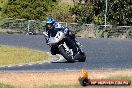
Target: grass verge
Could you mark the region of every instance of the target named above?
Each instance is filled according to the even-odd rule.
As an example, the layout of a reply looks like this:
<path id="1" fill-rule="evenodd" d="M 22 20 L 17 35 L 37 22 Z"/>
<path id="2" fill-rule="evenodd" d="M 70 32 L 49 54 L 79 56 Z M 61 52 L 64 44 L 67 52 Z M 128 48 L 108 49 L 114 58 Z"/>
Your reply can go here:
<path id="1" fill-rule="evenodd" d="M 0 83 L 0 88 L 15 88 L 15 87 L 11 85 L 7 85 Z"/>
<path id="2" fill-rule="evenodd" d="M 78 84 L 68 85 L 62 85 L 56 84 L 58 85 L 45 85 L 38 87 L 41 88 L 83 88 L 84 87 Z M 129 86 L 86 86 L 85 88 L 126 88 L 132 88 L 132 85 L 127 85 Z M 118 77 L 106 78 L 104 79 L 115 79 L 124 80 L 122 79 L 127 80 L 131 80 L 132 82 L 132 75 L 131 77 L 127 77 L 117 76 Z"/>
<path id="3" fill-rule="evenodd" d="M 79 83 L 78 79 L 81 73 L 79 72 L 81 71 L 69 71 L 49 72 L 41 71 L 43 72 L 0 72 L 0 83 L 2 83 L 15 86 L 15 88 L 83 88 Z M 129 70 L 109 70 L 111 71 L 105 70 L 93 70 L 89 71 L 89 78 L 93 80 L 94 79 L 122 79 L 127 80 L 127 79 L 132 81 L 132 75 L 131 77 L 132 71 L 131 69 L 127 69 Z M 88 86 L 85 88 L 132 88 L 132 84 L 131 86 Z"/>
<path id="4" fill-rule="evenodd" d="M 13 64 L 26 63 L 39 61 L 48 59 L 48 57 L 49 57 L 47 53 L 40 51 L 30 49 L 26 48 L 18 48 L 10 46 L 0 45 L 0 65 L 6 65 Z"/>
<path id="5" fill-rule="evenodd" d="M 132 86 L 89 86 L 85 87 L 81 86 L 79 84 L 77 85 L 52 85 L 48 86 L 47 84 L 47 86 L 39 87 L 40 88 L 132 88 Z"/>

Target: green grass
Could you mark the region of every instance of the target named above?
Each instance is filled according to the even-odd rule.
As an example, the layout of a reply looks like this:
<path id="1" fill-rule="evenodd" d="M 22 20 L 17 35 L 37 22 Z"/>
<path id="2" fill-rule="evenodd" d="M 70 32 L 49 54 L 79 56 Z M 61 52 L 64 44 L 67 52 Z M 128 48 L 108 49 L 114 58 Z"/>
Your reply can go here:
<path id="1" fill-rule="evenodd" d="M 46 85 L 38 88 L 132 88 L 132 86 L 88 86 L 84 87 L 78 84 L 74 85 Z"/>
<path id="2" fill-rule="evenodd" d="M 48 57 L 49 57 L 47 53 L 40 51 L 30 49 L 26 48 L 19 48 L 8 46 L 0 45 L 0 65 L 16 64 L 22 63 L 26 63 L 39 61 L 48 59 Z"/>
<path id="3" fill-rule="evenodd" d="M 75 84 L 71 85 L 46 85 L 38 87 L 40 88 L 132 88 L 132 85 L 128 86 L 88 86 L 84 87 L 78 84 Z M 117 77 L 107 78 L 108 79 L 121 79 L 124 80 L 122 79 L 127 80 L 131 80 L 132 82 L 132 77 L 122 77 L 121 76 Z"/>
<path id="4" fill-rule="evenodd" d="M 15 88 L 15 87 L 11 85 L 7 85 L 0 83 L 0 88 Z"/>

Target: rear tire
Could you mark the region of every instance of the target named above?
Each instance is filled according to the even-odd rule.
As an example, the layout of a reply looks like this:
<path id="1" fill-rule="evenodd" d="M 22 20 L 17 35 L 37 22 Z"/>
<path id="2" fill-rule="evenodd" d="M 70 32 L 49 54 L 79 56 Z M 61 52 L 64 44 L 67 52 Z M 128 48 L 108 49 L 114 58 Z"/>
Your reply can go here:
<path id="1" fill-rule="evenodd" d="M 86 58 L 86 57 L 85 53 L 81 54 L 80 54 L 78 58 L 79 58 L 78 61 L 81 62 L 85 62 Z"/>
<path id="2" fill-rule="evenodd" d="M 61 54 L 68 62 L 73 63 L 74 63 L 74 61 L 71 56 L 68 56 L 63 45 L 62 44 L 59 48 Z"/>

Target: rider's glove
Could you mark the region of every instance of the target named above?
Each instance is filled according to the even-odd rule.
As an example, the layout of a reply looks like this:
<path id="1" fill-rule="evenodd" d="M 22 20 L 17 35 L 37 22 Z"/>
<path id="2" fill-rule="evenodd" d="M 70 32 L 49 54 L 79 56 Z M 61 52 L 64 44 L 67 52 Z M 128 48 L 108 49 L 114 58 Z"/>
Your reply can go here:
<path id="1" fill-rule="evenodd" d="M 47 44 L 49 39 L 48 38 L 44 38 L 46 39 L 46 42 Z"/>
<path id="2" fill-rule="evenodd" d="M 48 33 L 47 32 L 43 32 L 44 36 L 44 37 L 48 37 Z"/>
<path id="3" fill-rule="evenodd" d="M 67 28 L 64 29 L 64 34 L 68 34 L 69 29 Z"/>

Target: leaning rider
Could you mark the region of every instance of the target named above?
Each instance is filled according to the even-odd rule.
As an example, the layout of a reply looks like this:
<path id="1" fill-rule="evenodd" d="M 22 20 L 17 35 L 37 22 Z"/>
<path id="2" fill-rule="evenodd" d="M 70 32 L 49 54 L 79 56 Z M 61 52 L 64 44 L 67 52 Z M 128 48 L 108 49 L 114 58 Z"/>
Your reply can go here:
<path id="1" fill-rule="evenodd" d="M 46 20 L 46 23 L 45 28 L 43 33 L 46 37 L 46 43 L 48 43 L 48 38 L 53 37 L 55 36 L 58 31 L 62 31 L 65 35 L 66 36 L 65 40 L 67 45 L 71 48 L 73 49 L 73 55 L 74 57 L 77 53 L 76 45 L 74 41 L 73 42 L 74 38 L 73 40 L 69 34 L 69 29 L 65 27 L 61 26 L 61 24 L 60 23 L 55 21 L 52 17 L 48 17 Z M 53 56 L 55 51 L 56 52 L 54 48 L 52 46 L 51 49 L 51 53 Z"/>

